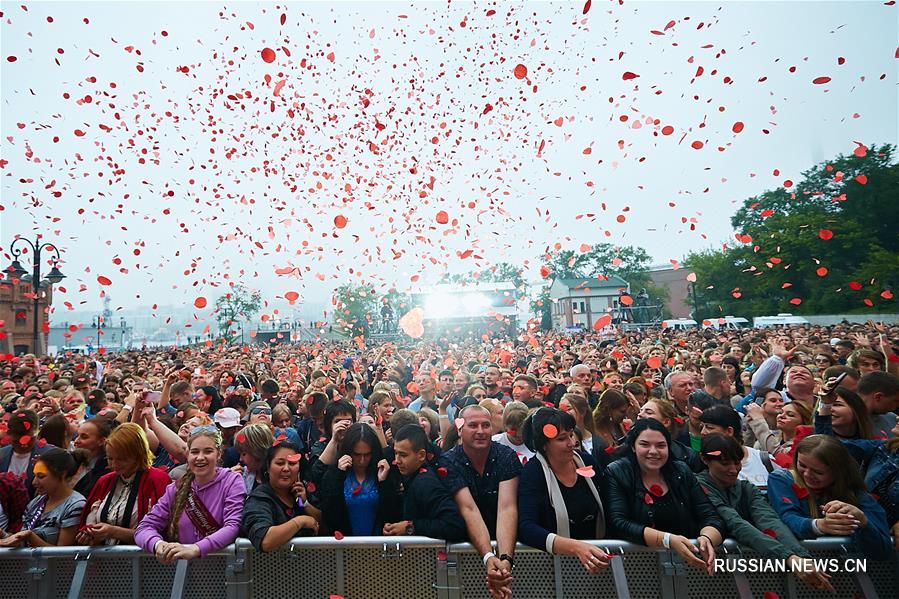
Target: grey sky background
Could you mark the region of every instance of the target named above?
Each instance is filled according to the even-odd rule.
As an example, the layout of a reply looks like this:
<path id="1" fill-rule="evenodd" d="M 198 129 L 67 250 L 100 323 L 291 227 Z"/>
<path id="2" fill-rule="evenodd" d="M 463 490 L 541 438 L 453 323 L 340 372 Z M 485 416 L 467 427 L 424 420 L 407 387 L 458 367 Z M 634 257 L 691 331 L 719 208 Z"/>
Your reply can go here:
<path id="1" fill-rule="evenodd" d="M 798 179 L 813 164 L 863 144 L 897 143 L 897 7 L 873 2 L 595 2 L 586 16 L 581 3 L 438 3 L 364 2 L 328 3 L 85 2 L 43 3 L 2 2 L 2 145 L 0 243 L 5 267 L 12 236 L 40 231 L 64 251 L 65 290 L 54 299 L 57 320 L 72 309 L 99 309 L 103 290 L 111 295 L 113 308 L 145 307 L 164 318 L 169 306 L 189 306 L 200 295 L 212 305 L 230 281 L 261 289 L 271 311 L 288 309 L 283 293 L 296 290 L 302 303 L 328 304 L 331 289 L 350 281 L 403 288 L 436 282 L 444 272 L 465 272 L 503 261 L 527 266 L 536 280 L 541 254 L 558 242 L 565 250 L 597 242 L 644 246 L 658 263 L 682 259 L 691 250 L 718 247 L 734 238 L 729 219 L 741 200 Z M 260 52 L 275 49 L 276 61 L 265 63 Z M 527 77 L 515 78 L 515 65 L 526 65 Z M 445 226 L 435 220 L 441 209 L 450 217 Z M 334 227 L 337 215 L 348 219 L 344 229 Z"/>

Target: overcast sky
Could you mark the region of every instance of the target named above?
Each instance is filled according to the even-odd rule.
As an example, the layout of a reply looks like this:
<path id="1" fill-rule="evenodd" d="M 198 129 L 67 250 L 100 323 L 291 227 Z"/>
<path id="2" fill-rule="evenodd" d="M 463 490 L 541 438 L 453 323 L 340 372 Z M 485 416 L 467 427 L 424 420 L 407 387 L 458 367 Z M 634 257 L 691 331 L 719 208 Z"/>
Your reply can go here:
<path id="1" fill-rule="evenodd" d="M 326 303 L 333 288 L 348 281 L 403 288 L 436 282 L 442 273 L 479 269 L 501 260 L 531 267 L 530 277 L 539 278 L 537 259 L 557 243 L 567 250 L 598 242 L 644 246 L 658 264 L 683 258 L 691 250 L 716 247 L 733 238 L 729 218 L 743 199 L 784 184 L 815 163 L 865 144 L 897 142 L 897 12 L 882 2 L 595 2 L 585 16 L 582 3 L 366 3 L 42 3 L 2 2 L 2 180 L 0 242 L 5 267 L 13 235 L 40 232 L 63 249 L 67 278 L 53 308 L 98 309 L 105 290 L 115 307 L 192 305 L 198 296 L 212 304 L 230 282 L 242 281 L 261 290 L 271 312 L 288 308 L 283 294 L 295 290 L 301 302 Z"/>

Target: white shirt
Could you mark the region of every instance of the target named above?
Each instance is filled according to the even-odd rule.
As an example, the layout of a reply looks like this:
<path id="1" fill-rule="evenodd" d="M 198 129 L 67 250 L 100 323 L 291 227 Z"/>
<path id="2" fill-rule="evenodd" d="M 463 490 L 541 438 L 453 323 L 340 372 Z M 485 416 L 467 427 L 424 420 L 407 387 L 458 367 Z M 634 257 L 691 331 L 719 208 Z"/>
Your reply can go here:
<path id="1" fill-rule="evenodd" d="M 742 461 L 742 467 L 737 479 L 747 481 L 758 487 L 764 492 L 767 488 L 767 482 L 769 473 L 761 456 L 760 450 L 749 447 L 744 447 L 747 451 L 747 456 Z M 772 461 L 773 468 L 777 469 L 781 468 L 777 464 Z"/>
<path id="2" fill-rule="evenodd" d="M 506 433 L 499 433 L 491 436 L 491 440 L 508 447 L 515 451 L 520 461 L 524 463 L 528 460 L 534 457 L 535 453 L 529 449 L 523 443 L 519 445 L 513 444 Z"/>
<path id="3" fill-rule="evenodd" d="M 8 470 L 8 472 L 18 476 L 26 474 L 29 465 L 31 461 L 31 453 L 21 454 L 14 451 L 13 450 Z"/>

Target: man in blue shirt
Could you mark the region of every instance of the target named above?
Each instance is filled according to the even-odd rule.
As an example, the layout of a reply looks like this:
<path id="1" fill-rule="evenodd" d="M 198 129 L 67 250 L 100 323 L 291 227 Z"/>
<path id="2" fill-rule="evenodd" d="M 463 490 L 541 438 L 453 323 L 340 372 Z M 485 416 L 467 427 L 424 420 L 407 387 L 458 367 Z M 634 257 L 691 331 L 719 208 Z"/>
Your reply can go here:
<path id="1" fill-rule="evenodd" d="M 486 570 L 488 590 L 494 598 L 509 597 L 511 593 L 513 558 L 517 535 L 517 493 L 521 464 L 514 451 L 491 440 L 492 428 L 490 412 L 482 407 L 474 405 L 464 408 L 459 415 L 460 444 L 442 455 L 437 475 L 443 475 L 445 484 L 458 505 L 472 544 L 482 555 Z M 498 543 L 496 553 L 492 550 L 491 541 L 494 537 Z"/>

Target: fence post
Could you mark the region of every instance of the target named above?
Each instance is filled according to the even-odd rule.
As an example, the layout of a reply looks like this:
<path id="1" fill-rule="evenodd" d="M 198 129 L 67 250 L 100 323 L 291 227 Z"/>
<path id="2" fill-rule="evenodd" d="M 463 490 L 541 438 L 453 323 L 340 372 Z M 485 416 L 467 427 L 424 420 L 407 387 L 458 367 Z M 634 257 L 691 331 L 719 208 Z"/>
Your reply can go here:
<path id="1" fill-rule="evenodd" d="M 187 572 L 189 561 L 184 559 L 179 559 L 176 563 L 176 568 L 174 576 L 171 594 L 171 599 L 182 599 L 186 582 Z"/>
<path id="2" fill-rule="evenodd" d="M 229 553 L 226 559 L 226 595 L 227 599 L 249 599 L 252 592 L 251 585 L 252 584 L 247 564 L 247 550 L 236 544 L 234 546 L 234 554 Z"/>
<path id="3" fill-rule="evenodd" d="M 619 549 L 619 554 L 614 554 L 607 550 L 604 551 L 611 557 L 610 563 L 613 579 L 618 599 L 630 599 L 629 588 L 623 562 L 624 558 L 624 553 L 623 549 Z"/>
<path id="4" fill-rule="evenodd" d="M 439 550 L 436 554 L 435 574 L 436 578 L 433 588 L 437 591 L 437 599 L 457 599 L 459 594 L 458 571 L 457 563 L 458 555 L 447 550 Z"/>
<path id="5" fill-rule="evenodd" d="M 40 556 L 39 550 L 32 551 L 31 565 L 25 573 L 28 578 L 29 590 L 30 597 L 37 599 L 50 599 L 53 588 L 53 575 L 50 571 L 50 564 L 47 558 Z"/>
<path id="6" fill-rule="evenodd" d="M 91 554 L 88 552 L 84 554 L 79 553 L 75 555 L 74 559 L 76 564 L 75 569 L 68 593 L 68 599 L 79 599 L 81 595 L 86 579 L 87 571 Z"/>
<path id="7" fill-rule="evenodd" d="M 554 577 L 553 575 L 555 590 L 555 595 L 558 599 L 564 597 L 564 589 L 561 562 L 561 557 L 554 554 L 552 560 Z"/>

